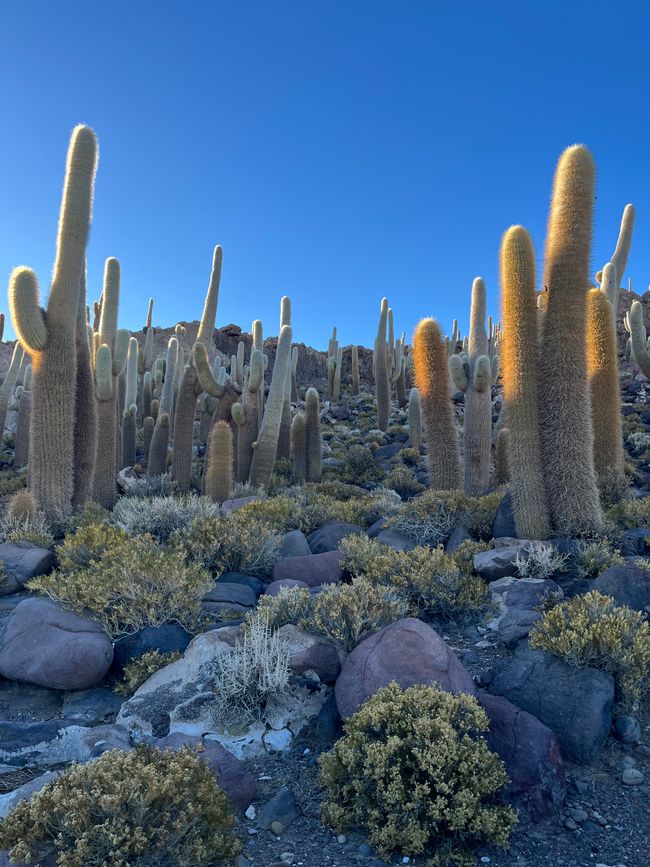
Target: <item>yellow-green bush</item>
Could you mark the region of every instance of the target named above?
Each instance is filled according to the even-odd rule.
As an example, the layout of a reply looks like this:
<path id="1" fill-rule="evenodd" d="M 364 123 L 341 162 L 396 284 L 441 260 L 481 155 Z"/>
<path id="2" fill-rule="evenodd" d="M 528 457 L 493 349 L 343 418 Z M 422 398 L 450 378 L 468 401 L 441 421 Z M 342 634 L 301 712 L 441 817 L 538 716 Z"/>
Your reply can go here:
<path id="1" fill-rule="evenodd" d="M 68 533 L 63 542 L 56 550 L 60 571 L 69 572 L 87 568 L 93 563 L 99 561 L 104 553 L 109 550 L 115 550 L 129 542 L 131 538 L 127 532 L 115 526 L 99 522 L 82 523 L 75 533 Z"/>
<path id="2" fill-rule="evenodd" d="M 625 565 L 625 560 L 617 550 L 613 550 L 612 546 L 606 539 L 590 541 L 584 540 L 579 541 L 571 558 L 574 571 L 579 578 L 591 578 L 596 577 L 610 567 Z"/>
<path id="3" fill-rule="evenodd" d="M 87 613 L 100 624 L 113 639 L 149 626 L 158 626 L 170 620 L 177 621 L 190 631 L 196 628 L 200 616 L 201 598 L 213 586 L 211 576 L 198 565 L 187 564 L 182 550 L 160 549 L 151 537 L 144 536 L 128 537 L 106 549 L 80 566 L 76 565 L 74 558 L 77 554 L 82 561 L 92 549 L 79 547 L 74 552 L 71 559 L 67 551 L 60 570 L 34 579 L 28 583 L 29 589 L 41 591 L 81 614 Z"/>
<path id="4" fill-rule="evenodd" d="M 593 591 L 557 605 L 546 613 L 531 631 L 529 639 L 531 647 L 544 650 L 557 655 L 570 665 L 578 667 L 594 667 L 610 672 L 614 677 L 623 699 L 635 700 L 648 685 L 648 676 L 650 672 L 650 629 L 642 613 L 616 604 L 612 598 Z"/>
<path id="5" fill-rule="evenodd" d="M 356 484 L 361 484 L 366 482 L 379 481 L 383 476 L 383 472 L 370 450 L 363 445 L 352 445 L 339 455 L 333 455 L 343 460 L 344 464 L 343 468 L 335 470 L 327 467 L 327 474 L 346 482 Z"/>
<path id="6" fill-rule="evenodd" d="M 415 686 L 403 691 L 394 683 L 374 694 L 345 724 L 345 734 L 330 752 L 320 757 L 321 781 L 326 797 L 323 807 L 323 820 L 340 832 L 348 827 L 361 826 L 368 829 L 371 843 L 383 857 L 403 852 L 432 855 L 438 859 L 428 863 L 453 864 L 472 864 L 469 847 L 486 842 L 505 847 L 517 816 L 512 809 L 486 803 L 508 780 L 503 764 L 489 749 L 482 735 L 488 728 L 488 718 L 472 696 L 452 695 L 432 686 Z"/>
<path id="7" fill-rule="evenodd" d="M 0 847 L 10 849 L 13 859 L 39 863 L 49 858 L 62 867 L 163 867 L 211 867 L 216 864 L 231 864 L 241 847 L 232 833 L 234 818 L 226 796 L 207 767 L 187 749 L 174 753 L 142 746 L 130 752 L 113 750 L 84 765 L 73 765 L 30 798 L 21 802 L 0 824 Z"/>
<path id="8" fill-rule="evenodd" d="M 182 530 L 174 533 L 170 539 L 170 547 L 183 551 L 189 562 L 198 564 L 214 573 L 237 572 L 252 576 L 268 577 L 278 559 L 282 536 L 265 520 L 253 518 L 242 509 L 222 517 L 199 518 Z"/>
<path id="9" fill-rule="evenodd" d="M 277 596 L 262 595 L 259 599 L 257 609 L 249 615 L 248 624 L 255 618 L 264 618 L 270 629 L 275 630 L 287 624 L 299 625 L 310 621 L 312 616 L 314 601 L 312 595 L 306 588 L 296 587 L 282 587 Z"/>
<path id="10" fill-rule="evenodd" d="M 350 535 L 343 540 L 340 547 L 345 555 L 343 565 L 352 575 L 366 579 L 372 584 L 392 587 L 409 602 L 413 614 L 462 619 L 486 609 L 487 587 L 479 576 L 461 570 L 452 556 L 445 554 L 443 547 L 433 548 L 420 546 L 408 551 L 398 551 L 366 536 Z"/>
<path id="11" fill-rule="evenodd" d="M 387 488 L 394 490 L 403 498 L 409 498 L 425 490 L 425 486 L 416 480 L 411 470 L 404 464 L 398 463 L 386 476 L 384 484 Z"/>
<path id="12" fill-rule="evenodd" d="M 129 661 L 125 666 L 122 681 L 114 687 L 115 692 L 128 698 L 134 694 L 139 688 L 144 683 L 157 671 L 181 658 L 183 653 L 177 652 L 160 653 L 157 649 L 145 653 Z"/>
<path id="13" fill-rule="evenodd" d="M 389 523 L 397 531 L 405 535 L 417 544 L 435 546 L 445 542 L 449 537 L 456 526 L 462 526 L 471 534 L 487 541 L 491 538 L 493 520 L 504 493 L 499 490 L 481 497 L 472 497 L 460 490 L 450 491 L 428 490 L 406 504 L 400 513 L 392 518 Z"/>
<path id="14" fill-rule="evenodd" d="M 469 540 L 465 540 L 458 547 L 451 556 L 456 564 L 463 573 L 469 575 L 474 574 L 474 555 L 484 552 L 491 549 L 491 545 L 486 542 Z"/>
<path id="15" fill-rule="evenodd" d="M 26 487 L 27 477 L 24 472 L 18 473 L 12 470 L 9 469 L 0 471 L 0 498 L 14 493 L 20 489 Z"/>
<path id="16" fill-rule="evenodd" d="M 650 527 L 650 496 L 638 499 L 622 500 L 607 511 L 607 518 L 615 524 L 625 529 L 630 529 L 640 527 Z"/>

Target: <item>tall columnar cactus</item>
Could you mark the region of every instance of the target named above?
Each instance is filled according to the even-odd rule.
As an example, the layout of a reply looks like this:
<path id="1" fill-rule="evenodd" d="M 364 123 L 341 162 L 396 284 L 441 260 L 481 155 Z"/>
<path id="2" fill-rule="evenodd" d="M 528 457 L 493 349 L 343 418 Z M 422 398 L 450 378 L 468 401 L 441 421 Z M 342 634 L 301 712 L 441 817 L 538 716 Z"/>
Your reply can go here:
<path id="1" fill-rule="evenodd" d="M 263 418 L 261 424 L 251 465 L 250 476 L 251 485 L 267 487 L 270 481 L 277 451 L 287 378 L 286 374 L 290 359 L 292 334 L 290 326 L 284 325 L 281 329 L 277 349 L 271 384 Z"/>
<path id="2" fill-rule="evenodd" d="M 593 460 L 593 435 L 586 353 L 586 323 L 588 272 L 591 236 L 595 167 L 590 153 L 584 146 L 576 145 L 567 149 L 560 158 L 556 172 L 547 235 L 543 284 L 547 289 L 546 309 L 543 317 L 540 353 L 540 414 L 543 467 L 553 529 L 558 533 L 569 536 L 599 528 L 603 522 Z"/>
<path id="3" fill-rule="evenodd" d="M 414 387 L 410 389 L 408 405 L 408 418 L 409 444 L 411 448 L 420 449 L 422 445 L 421 401 L 419 391 Z"/>
<path id="4" fill-rule="evenodd" d="M 320 402 L 318 393 L 315 388 L 311 387 L 306 391 L 305 402 L 306 442 L 307 455 L 306 460 L 306 478 L 307 482 L 317 483 L 321 481 L 322 465 L 322 446 L 320 412 Z"/>
<path id="5" fill-rule="evenodd" d="M 11 361 L 0 390 L 0 440 L 4 431 L 8 406 L 19 376 L 25 354 L 24 349 L 20 341 L 16 341 L 12 355 Z"/>
<path id="6" fill-rule="evenodd" d="M 219 421 L 213 426 L 210 437 L 209 457 L 205 477 L 205 495 L 221 503 L 230 497 L 232 488 L 233 446 L 233 438 L 231 426 L 226 421 Z"/>
<path id="7" fill-rule="evenodd" d="M 498 485 L 503 485 L 508 483 L 510 477 L 509 470 L 509 450 L 510 432 L 508 428 L 503 427 L 499 430 L 496 438 L 495 451 L 495 480 Z"/>
<path id="8" fill-rule="evenodd" d="M 421 403 L 424 439 L 427 445 L 428 477 L 429 486 L 434 489 L 450 490 L 460 488 L 460 464 L 458 438 L 454 423 L 453 407 L 449 396 L 450 388 L 446 345 L 438 324 L 434 319 L 426 318 L 417 325 L 413 341 L 414 376 Z"/>
<path id="9" fill-rule="evenodd" d="M 150 297 L 148 304 L 148 309 L 146 321 L 146 325 L 145 327 L 147 331 L 152 328 L 152 320 L 153 314 L 154 298 Z"/>
<path id="10" fill-rule="evenodd" d="M 136 338 L 130 337 L 126 368 L 126 385 L 123 409 L 121 463 L 123 467 L 131 467 L 135 464 L 136 452 L 137 398 L 138 366 L 138 352 L 139 346 Z"/>
<path id="11" fill-rule="evenodd" d="M 618 296 L 623 278 L 631 246 L 635 217 L 635 209 L 633 204 L 627 204 L 624 209 L 623 213 L 616 247 L 610 261 L 614 268 L 617 276 L 617 281 L 615 287 L 615 294 L 608 296 L 615 315 L 617 310 Z M 604 288 L 603 281 L 604 269 L 596 274 L 597 281 L 601 284 L 601 288 Z"/>
<path id="12" fill-rule="evenodd" d="M 74 436 L 74 479 L 72 503 L 73 510 L 81 511 L 91 497 L 95 467 L 97 444 L 98 422 L 92 359 L 92 350 L 86 312 L 86 277 L 84 268 L 82 275 L 76 325 L 76 349 L 77 363 L 75 401 Z"/>
<path id="13" fill-rule="evenodd" d="M 233 419 L 238 426 L 237 445 L 237 480 L 244 483 L 248 481 L 253 453 L 254 444 L 257 439 L 259 427 L 258 405 L 258 392 L 263 386 L 263 358 L 260 350 L 254 348 L 251 353 L 248 375 L 244 392 L 241 402 L 232 403 L 231 411 Z"/>
<path id="14" fill-rule="evenodd" d="M 216 245 L 213 252 L 212 265 L 210 279 L 206 295 L 203 312 L 198 331 L 196 340 L 204 345 L 208 351 L 212 347 L 219 293 L 223 256 L 223 251 L 221 245 Z"/>
<path id="15" fill-rule="evenodd" d="M 180 493 L 188 493 L 190 485 L 194 422 L 196 414 L 197 398 L 197 391 L 200 391 L 198 375 L 194 364 L 188 364 L 185 368 L 177 398 L 174 420 L 174 429 L 172 463 L 172 478 L 175 482 Z"/>
<path id="16" fill-rule="evenodd" d="M 360 391 L 359 363 L 358 346 L 353 345 L 351 351 L 351 393 L 354 395 L 358 395 Z"/>
<path id="17" fill-rule="evenodd" d="M 2 343 L 4 334 L 5 322 L 5 315 L 4 313 L 0 313 L 0 343 Z"/>
<path id="18" fill-rule="evenodd" d="M 285 384 L 281 422 L 276 455 L 277 459 L 284 459 L 289 460 L 291 451 L 291 357 L 289 357 L 285 369 Z M 281 300 L 281 309 L 280 328 L 287 326 L 291 327 L 291 303 L 289 297 L 285 296 Z"/>
<path id="19" fill-rule="evenodd" d="M 158 417 L 150 443 L 147 471 L 148 476 L 156 476 L 164 474 L 167 468 L 168 448 L 170 420 L 167 412 L 161 412 Z"/>
<path id="20" fill-rule="evenodd" d="M 532 242 L 526 230 L 520 226 L 512 226 L 502 238 L 500 262 L 503 333 L 501 348 L 501 358 L 504 404 L 507 410 L 508 436 L 502 439 L 505 428 L 499 431 L 497 439 L 497 476 L 500 483 L 504 472 L 503 449 L 507 448 L 507 471 L 510 481 L 516 529 L 520 538 L 533 539 L 547 539 L 550 532 L 550 517 L 544 480 L 540 435 L 539 402 L 539 356 L 535 283 L 535 257 Z"/>
<path id="21" fill-rule="evenodd" d="M 76 351 L 75 340 L 78 305 L 91 217 L 94 180 L 97 162 L 97 143 L 94 132 L 88 126 L 77 126 L 73 132 L 68 152 L 65 181 L 59 221 L 56 256 L 46 315 L 39 309 L 37 277 L 29 268 L 18 268 L 12 273 L 9 289 L 10 308 L 15 332 L 32 357 L 33 373 L 29 484 L 31 492 L 48 519 L 54 522 L 62 521 L 71 514 L 74 485 L 73 423 L 76 385 Z"/>
<path id="22" fill-rule="evenodd" d="M 591 394 L 591 407 L 594 436 L 594 464 L 603 505 L 610 505 L 621 498 L 625 487 L 623 441 L 621 419 L 621 408 L 614 311 L 605 293 L 599 289 L 591 289 L 588 294 L 587 321 L 587 370 Z"/>
<path id="23" fill-rule="evenodd" d="M 634 301 L 631 306 L 627 319 L 633 356 L 641 371 L 650 380 L 650 354 L 648 351 L 646 343 L 647 337 L 646 330 L 643 319 L 643 307 L 639 301 Z"/>
<path id="24" fill-rule="evenodd" d="M 388 303 L 387 298 L 382 298 L 380 317 L 375 345 L 373 362 L 375 379 L 377 408 L 377 426 L 380 431 L 387 431 L 390 413 L 390 391 L 389 376 L 387 366 L 387 329 Z"/>
<path id="25" fill-rule="evenodd" d="M 143 447 L 145 464 L 148 464 L 150 447 L 154 431 L 155 425 L 154 419 L 150 416 L 148 416 L 143 419 Z"/>
<path id="26" fill-rule="evenodd" d="M 394 355 L 394 361 L 391 379 L 395 389 L 395 393 L 398 404 L 402 408 L 406 406 L 407 402 L 406 391 L 406 372 L 407 362 L 406 358 L 405 335 L 403 335 L 396 343 L 393 351 Z"/>
<path id="27" fill-rule="evenodd" d="M 467 357 L 453 354 L 449 359 L 450 369 L 456 387 L 465 393 L 463 436 L 464 448 L 464 487 L 466 492 L 472 495 L 481 495 L 489 488 L 491 461 L 491 401 L 492 365 L 488 354 L 489 350 L 486 326 L 486 290 L 483 278 L 477 278 L 473 281 L 470 321 L 470 328 Z"/>
<path id="28" fill-rule="evenodd" d="M 15 441 L 14 458 L 13 465 L 14 469 L 20 469 L 28 464 L 29 456 L 30 423 L 31 417 L 32 400 L 31 389 L 31 365 L 27 365 L 25 369 L 21 396 L 16 420 Z"/>
<path id="29" fill-rule="evenodd" d="M 302 484 L 306 481 L 307 467 L 307 458 L 306 421 L 304 413 L 298 413 L 293 417 L 291 432 L 291 452 L 292 476 L 294 484 Z"/>
<path id="30" fill-rule="evenodd" d="M 299 350 L 298 346 L 293 346 L 291 354 L 291 401 L 295 403 L 298 399 L 297 369 L 299 356 Z"/>

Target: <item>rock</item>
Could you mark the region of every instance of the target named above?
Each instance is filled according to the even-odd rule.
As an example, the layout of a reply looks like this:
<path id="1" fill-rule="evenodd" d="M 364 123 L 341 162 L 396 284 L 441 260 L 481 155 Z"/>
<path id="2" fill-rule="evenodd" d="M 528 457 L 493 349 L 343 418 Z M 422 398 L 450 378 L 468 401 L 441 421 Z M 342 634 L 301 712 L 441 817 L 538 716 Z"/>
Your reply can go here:
<path id="1" fill-rule="evenodd" d="M 307 671 L 314 671 L 324 683 L 334 683 L 341 670 L 341 662 L 336 647 L 331 642 L 309 634 L 303 631 L 293 624 L 288 624 L 280 628 L 279 632 L 288 647 L 290 654 L 290 668 L 296 674 L 302 674 Z"/>
<path id="2" fill-rule="evenodd" d="M 299 530 L 293 530 L 284 534 L 279 553 L 280 558 L 288 558 L 298 556 L 306 556 L 312 553 L 309 543 L 304 533 Z"/>
<path id="3" fill-rule="evenodd" d="M 232 583 L 244 585 L 250 588 L 259 597 L 264 591 L 264 583 L 256 577 L 234 572 L 222 573 L 216 580 L 217 583 Z"/>
<path id="4" fill-rule="evenodd" d="M 636 768 L 626 768 L 622 774 L 621 779 L 624 784 L 630 786 L 640 785 L 644 780 L 644 774 Z"/>
<path id="5" fill-rule="evenodd" d="M 416 547 L 416 543 L 403 534 L 391 529 L 383 529 L 375 537 L 377 541 L 398 551 L 408 551 L 412 550 Z"/>
<path id="6" fill-rule="evenodd" d="M 386 528 L 387 519 L 384 516 L 373 523 L 366 531 L 366 535 L 370 538 L 376 538 L 381 531 Z"/>
<path id="7" fill-rule="evenodd" d="M 271 832 L 277 836 L 280 836 L 284 831 L 284 824 L 278 821 L 271 822 L 270 828 Z"/>
<path id="8" fill-rule="evenodd" d="M 232 498 L 224 501 L 221 506 L 221 512 L 225 515 L 244 507 L 250 504 L 250 503 L 262 501 L 265 497 L 257 496 L 246 496 L 248 497 Z"/>
<path id="9" fill-rule="evenodd" d="M 212 738 L 194 737 L 177 732 L 158 740 L 155 745 L 160 749 L 176 752 L 185 747 L 190 747 L 195 755 L 210 768 L 236 810 L 243 810 L 249 806 L 254 799 L 257 791 L 257 779 L 246 767 L 243 763 Z"/>
<path id="10" fill-rule="evenodd" d="M 62 693 L 57 690 L 52 690 L 30 684 L 0 679 L 0 720 L 6 721 L 15 720 L 21 721 L 28 720 L 45 720 L 57 718 L 62 715 Z"/>
<path id="11" fill-rule="evenodd" d="M 342 736 L 342 724 L 340 715 L 337 708 L 335 694 L 331 693 L 323 704 L 315 721 L 314 728 L 314 736 L 318 752 L 330 749 L 336 741 Z"/>
<path id="12" fill-rule="evenodd" d="M 257 600 L 256 593 L 249 587 L 240 583 L 215 582 L 212 588 L 202 597 L 202 608 L 207 611 L 211 611 L 225 607 L 246 612 L 255 607 Z"/>
<path id="13" fill-rule="evenodd" d="M 272 824 L 277 821 L 284 826 L 280 832 L 301 814 L 300 813 L 294 795 L 291 789 L 287 787 L 282 787 L 278 792 L 261 807 L 258 813 L 258 824 L 266 830 L 272 829 Z"/>
<path id="14" fill-rule="evenodd" d="M 345 522 L 337 521 L 328 521 L 306 537 L 312 554 L 321 554 L 337 550 L 342 539 L 351 534 L 362 535 L 364 531 L 357 525 Z"/>
<path id="15" fill-rule="evenodd" d="M 520 819 L 538 822 L 552 814 L 565 801 L 566 791 L 563 765 L 557 740 L 551 730 L 533 716 L 517 707 L 501 696 L 494 696 L 481 691 L 478 695 L 478 700 L 490 719 L 490 727 L 486 737 L 489 747 L 500 756 L 505 765 L 510 781 L 500 794 L 504 802 L 509 803 L 517 808 Z"/>
<path id="16" fill-rule="evenodd" d="M 647 527 L 641 527 L 628 530 L 624 533 L 622 547 L 623 551 L 626 553 L 636 554 L 646 556 L 650 555 L 650 532 Z"/>
<path id="17" fill-rule="evenodd" d="M 145 653 L 156 650 L 163 654 L 174 652 L 184 652 L 192 639 L 192 635 L 178 623 L 170 623 L 159 626 L 149 626 L 130 635 L 126 635 L 115 642 L 114 651 L 113 671 L 121 673 L 128 662 L 141 656 Z"/>
<path id="18" fill-rule="evenodd" d="M 624 715 L 614 717 L 612 729 L 615 738 L 623 743 L 630 744 L 638 744 L 641 739 L 641 728 L 638 720 L 632 716 Z"/>
<path id="19" fill-rule="evenodd" d="M 380 446 L 374 450 L 373 455 L 377 461 L 382 461 L 389 460 L 399 453 L 403 447 L 401 443 L 388 443 L 388 444 Z"/>
<path id="20" fill-rule="evenodd" d="M 39 791 L 48 783 L 58 775 L 58 774 L 48 771 L 43 774 L 38 776 L 16 789 L 7 793 L 0 795 L 0 819 L 5 818 L 17 805 L 20 801 L 28 799 L 34 794 Z"/>
<path id="21" fill-rule="evenodd" d="M 42 548 L 25 541 L 0 543 L 0 560 L 4 565 L 4 574 L 3 579 L 0 583 L 0 596 L 12 594 L 18 590 L 28 581 L 37 576 L 49 573 L 54 567 L 56 560 L 54 553 L 48 548 Z"/>
<path id="22" fill-rule="evenodd" d="M 496 511 L 492 526 L 492 537 L 497 538 L 503 536 L 517 537 L 516 528 L 513 514 L 511 494 L 507 492 L 501 501 Z"/>
<path id="23" fill-rule="evenodd" d="M 273 581 L 289 579 L 302 581 L 312 588 L 324 584 L 337 583 L 342 579 L 343 571 L 340 564 L 343 558 L 341 551 L 328 551 L 328 552 L 306 556 L 286 558 L 277 562 L 273 568 L 272 577 Z"/>
<path id="24" fill-rule="evenodd" d="M 415 618 L 406 618 L 395 622 L 363 640 L 346 658 L 336 684 L 335 693 L 339 712 L 344 719 L 353 714 L 361 704 L 383 687 L 395 680 L 403 689 L 416 684 L 436 684 L 441 688 L 454 693 L 465 692 L 473 694 L 475 690 L 474 681 L 453 652 L 432 628 Z"/>
<path id="25" fill-rule="evenodd" d="M 561 589 L 555 581 L 548 579 L 543 580 L 530 578 L 520 579 L 510 577 L 499 579 L 490 584 L 490 592 L 494 595 L 499 595 L 508 609 L 514 608 L 534 610 L 543 606 L 550 597 L 561 597 L 562 593 Z"/>
<path id="26" fill-rule="evenodd" d="M 465 528 L 460 526 L 455 527 L 444 546 L 445 553 L 450 554 L 454 554 L 465 541 L 471 541 L 472 537 Z"/>
<path id="27" fill-rule="evenodd" d="M 505 615 L 500 619 L 498 626 L 498 632 L 502 641 L 507 647 L 512 648 L 522 639 L 527 637 L 533 627 L 541 618 L 541 612 L 524 609 L 514 608 L 507 611 Z"/>
<path id="28" fill-rule="evenodd" d="M 553 655 L 526 647 L 516 652 L 496 673 L 490 685 L 490 693 L 508 698 L 515 705 L 531 714 L 550 728 L 557 738 L 564 757 L 577 763 L 589 763 L 597 759 L 610 731 L 614 696 L 614 679 L 609 673 L 591 668 L 580 669 L 569 666 Z"/>
<path id="29" fill-rule="evenodd" d="M 509 547 L 490 550 L 475 554 L 473 560 L 475 571 L 488 583 L 504 577 L 513 577 L 517 574 L 515 562 L 518 556 L 524 553 L 525 549 L 523 545 L 514 545 Z"/>
<path id="30" fill-rule="evenodd" d="M 106 748 L 130 749 L 130 743 L 126 729 L 117 725 L 104 725 L 91 727 L 79 726 L 68 720 L 51 720 L 42 722 L 0 722 L 0 772 L 21 767 L 36 768 L 45 768 L 55 765 L 74 761 L 85 762 L 96 754 L 97 745 L 110 744 Z"/>
<path id="31" fill-rule="evenodd" d="M 650 571 L 630 564 L 623 566 L 614 566 L 609 568 L 593 581 L 590 589 L 595 590 L 605 595 L 613 597 L 618 605 L 626 605 L 639 611 L 650 612 Z"/>
<path id="32" fill-rule="evenodd" d="M 99 624 L 63 608 L 51 599 L 33 597 L 25 600 L 16 607 L 7 622 L 0 644 L 0 674 L 9 679 L 29 682 L 50 688 L 66 690 L 83 690 L 94 686 L 101 681 L 110 667 L 113 657 L 112 643 Z"/>
<path id="33" fill-rule="evenodd" d="M 94 689 L 65 693 L 63 700 L 62 713 L 65 718 L 79 724 L 90 726 L 114 721 L 125 699 L 109 689 L 99 687 Z"/>
<path id="34" fill-rule="evenodd" d="M 288 751 L 293 743 L 294 737 L 291 731 L 287 728 L 283 728 L 278 730 L 272 729 L 268 729 L 262 736 L 262 742 L 267 752 L 272 753 L 278 753 Z"/>
<path id="35" fill-rule="evenodd" d="M 279 595 L 283 588 L 290 589 L 294 587 L 310 589 L 308 584 L 302 581 L 291 579 L 284 579 L 271 582 L 266 588 L 265 595 L 274 596 Z"/>

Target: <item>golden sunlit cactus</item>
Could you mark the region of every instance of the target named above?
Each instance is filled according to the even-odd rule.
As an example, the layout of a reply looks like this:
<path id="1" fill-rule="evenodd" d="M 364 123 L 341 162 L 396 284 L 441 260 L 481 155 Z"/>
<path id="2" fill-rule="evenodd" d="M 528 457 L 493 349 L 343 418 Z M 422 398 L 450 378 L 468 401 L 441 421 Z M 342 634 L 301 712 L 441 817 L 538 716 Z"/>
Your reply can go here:
<path id="1" fill-rule="evenodd" d="M 209 458 L 205 476 L 205 495 L 221 503 L 230 497 L 232 486 L 233 444 L 232 428 L 226 421 L 219 421 L 213 426 L 210 436 Z"/>

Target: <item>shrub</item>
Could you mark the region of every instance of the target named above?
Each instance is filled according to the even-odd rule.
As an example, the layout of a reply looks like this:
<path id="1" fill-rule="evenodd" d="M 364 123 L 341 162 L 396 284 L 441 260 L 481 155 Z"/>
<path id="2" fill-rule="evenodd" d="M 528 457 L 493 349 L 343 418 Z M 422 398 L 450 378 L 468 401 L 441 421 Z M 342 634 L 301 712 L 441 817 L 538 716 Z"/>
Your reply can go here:
<path id="1" fill-rule="evenodd" d="M 546 579 L 558 572 L 562 571 L 568 559 L 567 554 L 560 554 L 553 545 L 542 542 L 533 541 L 526 544 L 523 553 L 518 553 L 514 564 L 519 578 Z"/>
<path id="2" fill-rule="evenodd" d="M 185 497 L 155 496 L 148 498 L 123 498 L 118 501 L 113 510 L 111 521 L 132 535 L 149 534 L 161 542 L 166 542 L 173 532 L 184 529 L 194 520 L 211 517 L 219 515 L 219 506 L 208 498 L 192 494 Z"/>
<path id="3" fill-rule="evenodd" d="M 386 487 L 395 491 L 404 499 L 408 499 L 425 490 L 425 486 L 416 480 L 411 470 L 405 464 L 397 464 L 387 475 L 384 483 Z"/>
<path id="4" fill-rule="evenodd" d="M 479 576 L 462 572 L 451 556 L 445 554 L 442 548 L 417 547 L 410 551 L 397 551 L 373 539 L 357 535 L 350 535 L 342 541 L 340 547 L 345 556 L 343 563 L 344 568 L 359 578 L 364 578 L 374 585 L 390 586 L 409 602 L 413 614 L 463 619 L 482 611 L 486 608 L 487 587 Z"/>
<path id="5" fill-rule="evenodd" d="M 574 571 L 577 578 L 591 578 L 596 577 L 610 567 L 625 565 L 625 560 L 618 551 L 613 550 L 610 543 L 606 540 L 597 540 L 593 541 L 579 540 L 571 557 Z"/>
<path id="6" fill-rule="evenodd" d="M 367 482 L 378 481 L 383 477 L 383 472 L 369 449 L 360 445 L 352 445 L 340 456 L 344 462 L 344 467 L 336 473 L 342 481 L 357 484 L 362 484 Z"/>
<path id="7" fill-rule="evenodd" d="M 67 573 L 87 568 L 92 564 L 100 560 L 103 554 L 109 550 L 114 550 L 129 542 L 130 537 L 127 532 L 117 527 L 104 523 L 85 523 L 78 528 L 76 532 L 67 534 L 63 542 L 56 550 L 60 570 Z"/>
<path id="8" fill-rule="evenodd" d="M 113 750 L 86 764 L 71 766 L 29 799 L 21 801 L 0 825 L 0 845 L 11 850 L 12 859 L 32 861 L 49 858 L 66 867 L 181 867 L 208 867 L 217 863 L 230 863 L 240 850 L 240 845 L 231 832 L 234 820 L 227 798 L 208 768 L 187 749 L 174 753 L 141 746 L 130 752 Z"/>
<path id="9" fill-rule="evenodd" d="M 437 853 L 441 859 L 430 863 L 472 864 L 467 847 L 487 841 L 505 848 L 517 815 L 510 807 L 488 806 L 485 802 L 508 781 L 502 762 L 490 750 L 481 734 L 488 729 L 488 718 L 472 696 L 452 695 L 432 686 L 414 686 L 403 691 L 394 683 L 375 693 L 345 724 L 345 734 L 330 752 L 319 757 L 321 781 L 326 797 L 323 807 L 323 819 L 339 832 L 351 826 L 362 826 L 368 829 L 371 843 L 383 857 L 405 851 L 413 855 Z"/>
<path id="10" fill-rule="evenodd" d="M 12 470 L 0 470 L 0 498 L 14 493 L 22 488 L 26 488 L 27 476 L 24 472 L 18 473 Z"/>
<path id="11" fill-rule="evenodd" d="M 145 653 L 129 661 L 125 667 L 122 681 L 114 687 L 115 692 L 127 698 L 131 697 L 154 673 L 164 667 L 173 663 L 182 657 L 182 653 L 176 652 L 160 653 L 157 649 Z"/>
<path id="12" fill-rule="evenodd" d="M 182 551 L 167 550 L 157 547 L 151 536 L 129 537 L 106 548 L 97 557 L 93 552 L 85 565 L 77 566 L 75 558 L 82 562 L 89 549 L 78 548 L 69 559 L 63 559 L 61 570 L 32 580 L 28 585 L 30 590 L 39 590 L 81 614 L 89 613 L 113 639 L 149 626 L 159 626 L 170 620 L 179 622 L 191 632 L 199 621 L 202 596 L 212 587 L 212 580 L 209 574 L 197 565 L 187 565 Z"/>
<path id="13" fill-rule="evenodd" d="M 153 476 L 144 475 L 133 481 L 125 493 L 126 497 L 133 498 L 170 497 L 175 493 L 177 488 L 176 484 L 168 473 Z"/>
<path id="14" fill-rule="evenodd" d="M 631 448 L 634 454 L 640 454 L 650 447 L 650 434 L 645 431 L 640 430 L 631 433 L 627 436 L 626 441 Z"/>
<path id="15" fill-rule="evenodd" d="M 650 496 L 638 499 L 622 500 L 607 511 L 607 518 L 611 521 L 625 529 L 650 526 Z"/>
<path id="16" fill-rule="evenodd" d="M 252 619 L 260 617 L 264 618 L 271 630 L 276 630 L 287 624 L 297 625 L 312 620 L 314 601 L 312 594 L 306 588 L 296 587 L 282 587 L 277 596 L 262 595 L 259 600 L 257 609 L 249 615 L 246 627 L 247 629 Z"/>
<path id="17" fill-rule="evenodd" d="M 474 555 L 484 552 L 491 549 L 491 544 L 481 541 L 465 540 L 458 547 L 451 556 L 461 572 L 467 575 L 475 574 L 474 569 Z"/>
<path id="18" fill-rule="evenodd" d="M 647 681 L 650 670 L 650 632 L 648 624 L 642 613 L 634 611 L 626 606 L 618 606 L 612 598 L 593 591 L 559 604 L 546 613 L 530 633 L 530 646 L 556 654 L 570 665 L 577 667 L 593 667 L 608 671 L 614 676 L 621 695 L 630 700 L 637 699 L 643 689 L 647 687 Z"/>
<path id="19" fill-rule="evenodd" d="M 6 512 L 0 521 L 0 543 L 24 541 L 40 547 L 46 548 L 53 544 L 54 538 L 49 525 L 43 513 L 37 512 L 33 515 L 13 516 Z"/>
<path id="20" fill-rule="evenodd" d="M 33 496 L 28 490 L 23 488 L 17 491 L 10 499 L 7 505 L 7 515 L 12 518 L 17 519 L 34 518 L 38 511 L 36 502 Z"/>
<path id="21" fill-rule="evenodd" d="M 471 534 L 487 541 L 492 538 L 492 526 L 496 512 L 503 495 L 500 490 L 481 497 L 471 497 L 462 491 L 441 491 L 429 490 L 406 504 L 400 514 L 392 518 L 390 524 L 394 529 L 408 537 L 418 545 L 429 545 L 433 547 L 446 542 L 456 526 L 463 526 Z"/>
<path id="22" fill-rule="evenodd" d="M 398 460 L 406 464 L 413 466 L 417 466 L 420 462 L 422 458 L 419 449 L 408 447 L 402 449 L 397 455 Z"/>
<path id="23" fill-rule="evenodd" d="M 266 520 L 259 520 L 239 510 L 225 516 L 197 518 L 186 528 L 173 534 L 170 540 L 172 546 L 183 551 L 189 562 L 197 563 L 214 573 L 238 572 L 251 576 L 268 577 L 279 557 L 279 552 L 282 536 L 270 526 Z"/>
<path id="24" fill-rule="evenodd" d="M 74 514 L 70 520 L 68 530 L 83 527 L 89 524 L 99 524 L 107 521 L 109 517 L 110 512 L 99 504 L 93 501 L 89 501 L 84 507 L 82 511 Z"/>

